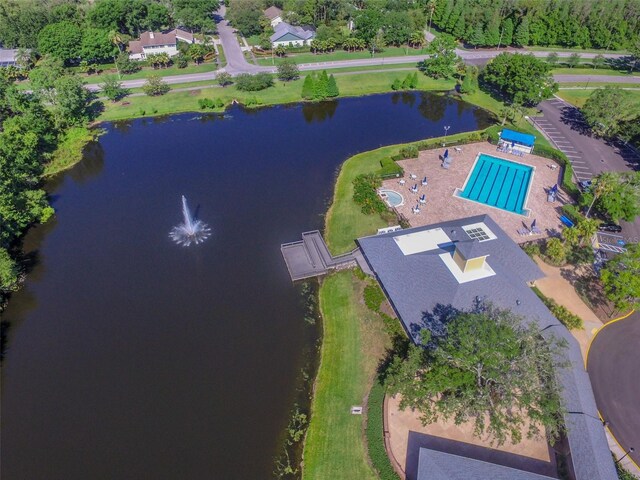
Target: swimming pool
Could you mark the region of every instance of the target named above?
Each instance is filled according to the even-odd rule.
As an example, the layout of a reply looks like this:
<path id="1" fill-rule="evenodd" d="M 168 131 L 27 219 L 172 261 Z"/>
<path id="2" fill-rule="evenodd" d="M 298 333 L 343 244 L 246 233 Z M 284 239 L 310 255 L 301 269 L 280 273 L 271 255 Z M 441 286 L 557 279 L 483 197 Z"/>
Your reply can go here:
<path id="1" fill-rule="evenodd" d="M 460 197 L 512 212 L 517 214 L 524 215 L 528 213 L 525 206 L 534 169 L 533 167 L 480 153 L 462 191 L 458 194 Z"/>
<path id="2" fill-rule="evenodd" d="M 394 207 L 400 206 L 404 204 L 404 200 L 403 196 L 399 193 L 392 190 L 383 189 L 379 191 L 380 196 L 386 201 L 389 206 Z"/>

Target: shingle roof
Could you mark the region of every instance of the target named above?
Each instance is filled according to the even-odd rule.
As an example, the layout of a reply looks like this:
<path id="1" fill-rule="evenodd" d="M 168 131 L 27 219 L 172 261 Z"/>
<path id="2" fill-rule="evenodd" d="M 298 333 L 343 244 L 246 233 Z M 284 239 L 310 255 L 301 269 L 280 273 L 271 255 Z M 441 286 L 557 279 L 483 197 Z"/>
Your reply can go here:
<path id="1" fill-rule="evenodd" d="M 417 478 L 421 480 L 552 480 L 552 478 L 504 466 L 425 448 L 420 448 Z"/>
<path id="2" fill-rule="evenodd" d="M 8 63 L 15 62 L 15 58 L 18 50 L 16 49 L 6 49 L 0 48 L 0 63 Z"/>
<path id="3" fill-rule="evenodd" d="M 290 34 L 294 35 L 302 40 L 307 40 L 311 39 L 315 37 L 315 31 L 312 29 L 307 27 L 293 26 L 285 22 L 281 22 L 274 27 L 275 33 L 270 37 L 270 41 L 273 42 L 277 41 L 286 34 Z"/>
<path id="4" fill-rule="evenodd" d="M 282 15 L 282 10 L 276 6 L 272 6 L 264 10 L 264 14 L 269 20 L 273 20 L 277 17 Z"/>
<path id="5" fill-rule="evenodd" d="M 417 342 L 420 329 L 428 323 L 432 332 L 442 328 L 441 318 L 458 310 L 468 310 L 478 301 L 486 300 L 501 308 L 506 308 L 523 317 L 525 322 L 536 322 L 544 337 L 554 336 L 565 340 L 568 346 L 565 353 L 571 367 L 559 369 L 559 379 L 563 389 L 562 394 L 567 412 L 565 419 L 574 470 L 578 480 L 613 480 L 617 478 L 602 425 L 598 420 L 598 414 L 591 386 L 577 341 L 558 321 L 528 286 L 527 282 L 543 277 L 541 270 L 504 232 L 487 214 L 432 225 L 357 239 L 362 251 L 410 337 Z M 439 256 L 451 251 L 451 244 L 427 252 L 404 255 L 393 238 L 407 234 L 441 227 L 453 242 L 468 242 L 470 238 L 462 227 L 482 222 L 496 235 L 496 239 L 480 242 L 473 246 L 475 255 L 488 255 L 487 262 L 497 274 L 465 283 L 459 283 Z"/>

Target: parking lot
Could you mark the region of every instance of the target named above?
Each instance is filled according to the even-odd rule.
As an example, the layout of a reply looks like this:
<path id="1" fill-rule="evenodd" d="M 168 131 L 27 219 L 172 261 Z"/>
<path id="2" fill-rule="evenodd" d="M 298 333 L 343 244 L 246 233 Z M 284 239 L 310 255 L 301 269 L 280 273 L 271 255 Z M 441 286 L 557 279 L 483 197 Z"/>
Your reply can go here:
<path id="1" fill-rule="evenodd" d="M 589 180 L 594 176 L 604 171 L 617 171 L 621 172 L 640 169 L 640 156 L 629 147 L 619 143 L 614 144 L 592 136 L 590 130 L 584 122 L 578 109 L 559 98 L 555 97 L 539 104 L 538 108 L 543 114 L 531 117 L 532 122 L 550 141 L 554 146 L 568 157 L 573 167 L 577 182 Z M 640 220 L 636 219 L 635 223 L 621 222 L 623 230 L 620 235 L 626 243 L 640 241 Z"/>

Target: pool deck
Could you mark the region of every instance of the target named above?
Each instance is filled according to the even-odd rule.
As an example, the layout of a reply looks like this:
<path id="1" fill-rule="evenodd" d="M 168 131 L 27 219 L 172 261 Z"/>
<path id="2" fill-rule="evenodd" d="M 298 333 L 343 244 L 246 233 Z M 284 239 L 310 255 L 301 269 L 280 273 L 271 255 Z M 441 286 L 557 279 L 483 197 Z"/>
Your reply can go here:
<path id="1" fill-rule="evenodd" d="M 461 151 L 456 151 L 454 147 L 449 147 L 449 154 L 452 159 L 449 169 L 442 168 L 439 156 L 444 153 L 444 148 L 433 150 L 421 151 L 418 158 L 402 160 L 397 162 L 404 170 L 406 184 L 402 186 L 394 179 L 384 181 L 381 188 L 394 190 L 403 195 L 405 204 L 396 208 L 398 212 L 408 219 L 412 227 L 436 223 L 481 214 L 489 214 L 514 241 L 521 243 L 557 234 L 562 230 L 562 224 L 559 219 L 562 205 L 570 201 L 568 196 L 560 189 L 554 203 L 547 202 L 547 190 L 555 184 L 561 185 L 562 168 L 554 161 L 531 154 L 519 157 L 497 151 L 495 146 L 485 142 L 463 145 Z M 535 167 L 525 208 L 531 212 L 528 217 L 455 196 L 456 189 L 462 189 L 479 152 L 498 158 Z M 533 219 L 542 234 L 520 236 L 517 230 L 525 228 L 530 229 Z M 420 206 L 420 213 L 414 214 L 412 210 L 422 194 L 426 194 L 426 204 Z M 412 193 L 409 188 L 418 183 L 418 193 Z M 421 179 L 426 176 L 428 181 L 428 186 L 421 186 Z M 414 174 L 418 177 L 414 180 L 409 179 L 409 174 Z M 553 164 L 557 168 L 549 168 Z"/>

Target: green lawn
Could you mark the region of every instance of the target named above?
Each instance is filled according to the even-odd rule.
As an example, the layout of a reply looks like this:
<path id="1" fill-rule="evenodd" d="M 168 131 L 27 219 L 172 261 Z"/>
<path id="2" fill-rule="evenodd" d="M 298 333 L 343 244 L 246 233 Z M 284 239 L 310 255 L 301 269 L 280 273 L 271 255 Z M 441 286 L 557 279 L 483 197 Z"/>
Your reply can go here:
<path id="1" fill-rule="evenodd" d="M 578 107 L 582 107 L 593 91 L 592 89 L 577 89 L 575 90 L 560 90 L 557 94 L 559 97 L 574 105 Z M 633 96 L 640 105 L 640 90 L 628 90 L 629 94 Z"/>
<path id="2" fill-rule="evenodd" d="M 247 99 L 255 98 L 262 105 L 270 105 L 297 102 L 301 101 L 301 93 L 303 78 L 295 81 L 286 83 L 277 81 L 275 86 L 260 92 L 242 92 L 231 86 L 224 88 L 203 88 L 197 91 L 181 92 L 172 92 L 160 97 L 129 97 L 118 103 L 105 102 L 105 110 L 99 117 L 98 121 L 107 121 L 139 117 L 147 115 L 159 115 L 200 110 L 197 101 L 202 98 L 219 98 L 229 105 L 234 98 L 242 103 L 246 103 Z M 336 79 L 342 96 L 356 96 L 369 94 L 389 92 L 391 84 L 395 78 L 404 78 L 405 72 L 380 72 L 362 74 L 340 75 Z M 422 90 L 449 90 L 454 86 L 454 82 L 446 80 L 432 80 L 420 74 L 418 88 Z"/>
<path id="3" fill-rule="evenodd" d="M 323 318 L 323 339 L 320 364 L 316 381 L 310 421 L 304 448 L 303 480 L 347 479 L 372 480 L 377 477 L 369 464 L 363 430 L 365 417 L 360 415 L 351 415 L 350 408 L 355 405 L 362 405 L 370 389 L 378 362 L 384 352 L 388 339 L 384 332 L 381 319 L 367 310 L 362 301 L 363 282 L 350 271 L 343 271 L 331 275 L 323 281 L 319 295 L 319 303 Z"/>
<path id="4" fill-rule="evenodd" d="M 640 72 L 635 72 L 631 75 L 626 71 L 617 70 L 605 68 L 594 69 L 592 68 L 555 68 L 552 70 L 552 74 L 585 75 L 597 75 L 618 76 L 636 76 L 640 75 Z"/>
<path id="5" fill-rule="evenodd" d="M 337 50 L 331 53 L 315 54 L 310 52 L 300 53 L 289 53 L 286 58 L 292 59 L 299 64 L 325 62 L 358 59 L 367 59 L 372 58 L 371 52 L 366 50 L 353 52 L 349 52 L 342 50 Z M 387 47 L 384 51 L 376 53 L 373 58 L 390 57 L 398 57 L 408 55 L 416 55 L 425 54 L 426 50 L 403 47 Z M 273 62 L 271 57 L 258 58 L 258 65 L 272 66 Z M 276 64 L 283 59 L 274 58 Z"/>

